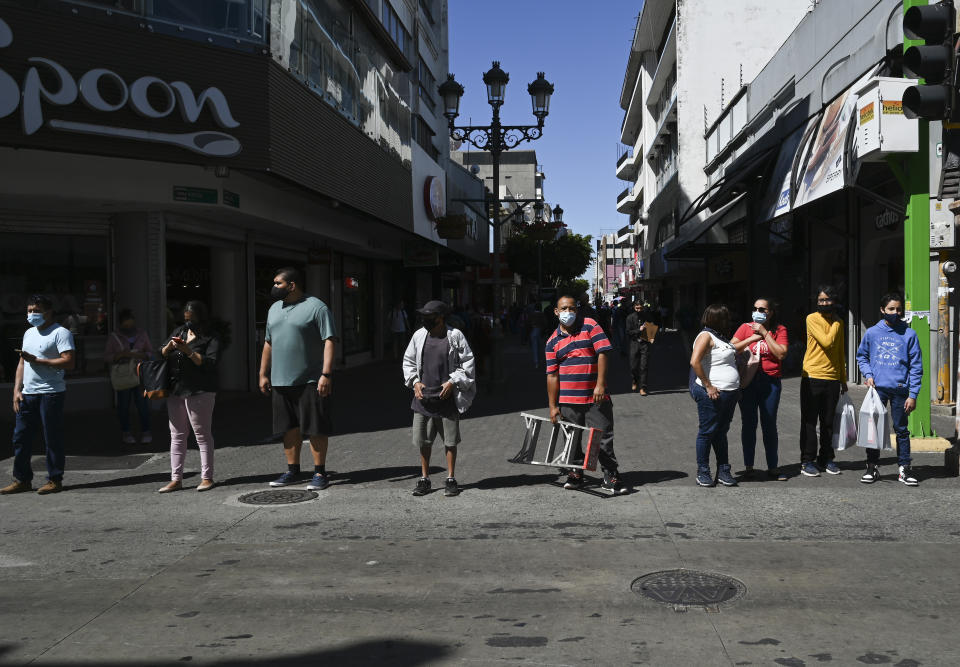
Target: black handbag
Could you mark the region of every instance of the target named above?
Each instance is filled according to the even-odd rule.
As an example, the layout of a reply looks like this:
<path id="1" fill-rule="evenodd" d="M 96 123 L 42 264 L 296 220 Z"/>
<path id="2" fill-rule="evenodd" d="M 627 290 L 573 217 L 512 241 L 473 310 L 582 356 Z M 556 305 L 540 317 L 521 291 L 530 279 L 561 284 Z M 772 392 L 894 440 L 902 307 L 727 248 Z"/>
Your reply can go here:
<path id="1" fill-rule="evenodd" d="M 147 398 L 153 400 L 159 400 L 167 398 L 170 389 L 169 366 L 166 359 L 147 361 L 141 362 L 138 366 L 137 371 L 140 381 L 140 385 L 143 389 L 143 395 Z"/>

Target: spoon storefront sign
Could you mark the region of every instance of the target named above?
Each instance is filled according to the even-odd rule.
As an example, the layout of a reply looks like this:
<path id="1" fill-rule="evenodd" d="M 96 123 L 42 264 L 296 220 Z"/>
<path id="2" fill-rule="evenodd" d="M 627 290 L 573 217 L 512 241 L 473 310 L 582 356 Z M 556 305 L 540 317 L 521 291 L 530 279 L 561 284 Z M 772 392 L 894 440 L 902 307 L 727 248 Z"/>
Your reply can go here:
<path id="1" fill-rule="evenodd" d="M 111 69 L 99 67 L 82 72 L 73 72 L 53 59 L 37 56 L 26 57 L 28 66 L 21 80 L 17 80 L 2 67 L 5 62 L 3 50 L 12 45 L 15 37 L 10 25 L 0 17 L 0 120 L 19 112 L 23 134 L 30 136 L 47 128 L 63 132 L 155 143 L 178 147 L 207 157 L 226 158 L 238 155 L 242 149 L 240 141 L 229 133 L 211 130 L 193 129 L 184 133 L 118 126 L 109 115 L 127 108 L 145 120 L 178 119 L 186 126 L 196 125 L 205 112 L 223 130 L 238 128 L 240 124 L 233 115 L 226 97 L 220 89 L 210 86 L 197 94 L 190 85 L 182 81 L 169 82 L 148 73 L 128 81 Z M 71 118 L 69 107 L 79 100 L 88 109 L 103 115 L 103 122 L 81 122 Z"/>

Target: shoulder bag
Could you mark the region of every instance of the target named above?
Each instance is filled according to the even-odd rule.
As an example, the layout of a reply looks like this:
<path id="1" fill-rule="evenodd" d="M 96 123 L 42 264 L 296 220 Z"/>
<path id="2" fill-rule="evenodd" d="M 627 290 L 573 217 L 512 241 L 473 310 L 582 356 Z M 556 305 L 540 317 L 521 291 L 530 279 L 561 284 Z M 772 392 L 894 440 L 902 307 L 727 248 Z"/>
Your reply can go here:
<path id="1" fill-rule="evenodd" d="M 112 386 L 116 391 L 122 391 L 136 387 L 140 383 L 137 372 L 137 361 L 131 357 L 113 362 L 110 367 L 110 378 Z M 130 347 L 114 333 L 113 335 L 121 345 L 121 349 Z"/>

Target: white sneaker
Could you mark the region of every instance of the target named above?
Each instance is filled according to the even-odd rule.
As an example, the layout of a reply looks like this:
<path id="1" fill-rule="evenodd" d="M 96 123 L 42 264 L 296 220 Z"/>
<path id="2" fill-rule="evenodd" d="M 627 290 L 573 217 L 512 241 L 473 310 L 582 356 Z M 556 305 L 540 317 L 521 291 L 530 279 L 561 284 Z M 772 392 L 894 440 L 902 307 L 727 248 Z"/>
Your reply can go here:
<path id="1" fill-rule="evenodd" d="M 918 481 L 912 474 L 909 466 L 899 466 L 899 481 L 908 486 L 918 486 Z"/>

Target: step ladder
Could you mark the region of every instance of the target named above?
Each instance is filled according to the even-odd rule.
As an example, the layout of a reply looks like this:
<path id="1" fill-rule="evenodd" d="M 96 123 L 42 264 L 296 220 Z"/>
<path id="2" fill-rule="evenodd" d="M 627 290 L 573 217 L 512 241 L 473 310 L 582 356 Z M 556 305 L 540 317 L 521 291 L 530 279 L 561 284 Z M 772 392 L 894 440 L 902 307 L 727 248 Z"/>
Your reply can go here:
<path id="1" fill-rule="evenodd" d="M 564 421 L 553 424 L 550 419 L 526 413 L 521 413 L 525 426 L 525 435 L 521 450 L 507 461 L 514 463 L 548 466 L 592 471 L 596 471 L 601 430 Z M 577 455 L 578 444 L 582 444 L 583 456 L 582 462 Z M 545 434 L 546 445 L 545 452 L 539 439 Z M 541 445 L 542 458 L 537 455 L 538 445 Z"/>

